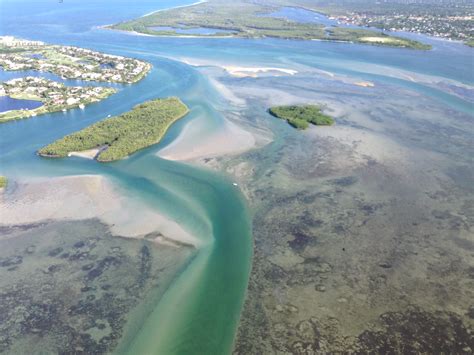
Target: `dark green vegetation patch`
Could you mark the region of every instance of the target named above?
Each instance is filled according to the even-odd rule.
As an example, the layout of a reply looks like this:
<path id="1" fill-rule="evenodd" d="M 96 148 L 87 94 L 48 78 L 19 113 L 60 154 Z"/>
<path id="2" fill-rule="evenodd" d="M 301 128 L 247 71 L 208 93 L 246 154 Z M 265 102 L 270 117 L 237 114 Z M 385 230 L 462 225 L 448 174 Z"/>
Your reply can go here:
<path id="1" fill-rule="evenodd" d="M 287 120 L 289 124 L 298 129 L 304 130 L 304 129 L 308 128 L 310 122 L 315 125 L 331 125 L 335 122 L 331 117 L 322 113 L 320 107 L 316 105 L 304 105 L 300 106 L 294 105 L 289 106 L 276 106 L 269 109 L 269 113 L 274 116 L 278 118 Z"/>
<path id="2" fill-rule="evenodd" d="M 172 97 L 164 99 L 156 99 L 137 105 L 130 111 L 115 117 L 108 118 L 94 124 L 82 130 L 66 136 L 39 150 L 38 155 L 49 157 L 65 157 L 71 152 L 83 151 L 103 147 L 96 157 L 98 161 L 107 162 L 122 159 L 139 150 L 158 143 L 172 123 L 186 115 L 189 111 L 187 107 L 179 98 Z"/>

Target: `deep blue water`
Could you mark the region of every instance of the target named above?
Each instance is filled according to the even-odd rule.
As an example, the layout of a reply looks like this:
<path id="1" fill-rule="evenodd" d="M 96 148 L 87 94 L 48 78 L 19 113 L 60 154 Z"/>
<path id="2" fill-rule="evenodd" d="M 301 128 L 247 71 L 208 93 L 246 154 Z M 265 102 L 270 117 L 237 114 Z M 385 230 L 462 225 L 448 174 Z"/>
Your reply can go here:
<path id="1" fill-rule="evenodd" d="M 42 106 L 42 102 L 38 101 L 30 100 L 25 100 L 15 99 L 8 96 L 0 96 L 0 113 L 3 112 L 12 110 L 29 109 L 34 109 L 39 107 Z"/>

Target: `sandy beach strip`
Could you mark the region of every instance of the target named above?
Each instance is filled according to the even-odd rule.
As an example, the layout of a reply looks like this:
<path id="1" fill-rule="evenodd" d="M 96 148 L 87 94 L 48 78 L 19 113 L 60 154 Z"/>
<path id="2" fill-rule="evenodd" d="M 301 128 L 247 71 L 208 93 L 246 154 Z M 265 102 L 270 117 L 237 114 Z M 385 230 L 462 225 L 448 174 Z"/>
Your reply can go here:
<path id="1" fill-rule="evenodd" d="M 0 224 L 5 226 L 26 224 L 49 220 L 77 220 L 97 218 L 110 227 L 112 234 L 124 237 L 141 238 L 152 235 L 156 235 L 155 241 L 160 244 L 167 244 L 171 241 L 177 244 L 187 244 L 198 246 L 200 241 L 183 228 L 175 221 L 142 204 L 139 201 L 124 197 L 120 190 L 104 177 L 99 175 L 82 175 L 50 178 L 34 178 L 27 181 L 17 181 L 15 189 L 0 196 Z"/>
<path id="2" fill-rule="evenodd" d="M 180 8 L 182 8 L 194 6 L 207 2 L 207 0 L 202 0 L 186 5 L 182 5 L 168 8 L 156 10 L 146 14 L 140 17 L 145 17 L 156 13 L 170 10 Z"/>
<path id="3" fill-rule="evenodd" d="M 107 146 L 105 146 L 103 147 L 95 148 L 87 150 L 81 151 L 75 151 L 68 153 L 68 157 L 78 157 L 82 158 L 91 159 L 92 160 L 96 158 L 98 154 L 107 148 Z"/>

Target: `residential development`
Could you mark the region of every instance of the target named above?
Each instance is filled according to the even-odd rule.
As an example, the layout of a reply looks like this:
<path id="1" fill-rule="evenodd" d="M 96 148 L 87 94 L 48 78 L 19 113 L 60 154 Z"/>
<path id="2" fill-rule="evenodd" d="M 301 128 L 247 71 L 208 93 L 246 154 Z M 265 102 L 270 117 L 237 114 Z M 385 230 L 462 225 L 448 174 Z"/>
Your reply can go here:
<path id="1" fill-rule="evenodd" d="M 33 109 L 19 109 L 0 112 L 0 122 L 29 117 L 44 113 L 53 112 L 79 107 L 83 108 L 88 104 L 100 101 L 116 92 L 113 88 L 93 86 L 67 86 L 62 83 L 57 82 L 43 78 L 27 76 L 29 77 L 19 78 L 10 80 L 1 84 L 0 89 L 0 96 L 7 96 L 13 99 L 40 101 L 42 105 Z"/>
<path id="2" fill-rule="evenodd" d="M 50 45 L 40 41 L 34 41 L 16 38 L 11 36 L 0 36 L 0 68 L 6 71 L 38 71 L 37 76 L 28 76 L 13 79 L 0 84 L 0 123 L 13 120 L 79 107 L 83 108 L 88 104 L 99 101 L 116 92 L 116 88 L 93 86 L 70 86 L 59 81 L 69 79 L 84 81 L 93 81 L 120 84 L 129 84 L 134 83 L 144 78 L 151 69 L 151 64 L 137 59 L 103 53 L 71 46 Z M 43 73 L 51 73 L 58 77 L 51 80 L 43 77 Z"/>
<path id="3" fill-rule="evenodd" d="M 151 68 L 150 64 L 136 59 L 102 53 L 87 49 L 69 46 L 59 46 L 47 45 L 42 42 L 21 40 L 6 35 L 6 37 L 0 37 L 0 66 L 5 70 L 11 71 L 26 70 L 34 70 L 53 73 L 64 79 L 77 79 L 89 81 L 98 81 L 120 83 L 133 83 L 138 81 L 146 75 Z"/>

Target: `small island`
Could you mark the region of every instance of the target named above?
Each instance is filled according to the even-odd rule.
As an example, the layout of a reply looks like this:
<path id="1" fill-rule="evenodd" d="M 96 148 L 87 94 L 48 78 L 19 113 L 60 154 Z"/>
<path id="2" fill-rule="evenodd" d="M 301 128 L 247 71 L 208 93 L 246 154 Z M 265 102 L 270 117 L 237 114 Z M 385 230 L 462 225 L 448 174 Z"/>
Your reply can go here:
<path id="1" fill-rule="evenodd" d="M 316 125 L 331 125 L 334 123 L 334 119 L 331 117 L 322 113 L 320 106 L 314 105 L 291 105 L 289 106 L 277 106 L 269 108 L 269 113 L 274 116 L 278 118 L 286 120 L 290 125 L 300 130 L 308 129 L 309 123 Z"/>
<path id="2" fill-rule="evenodd" d="M 0 104 L 2 99 L 15 100 L 13 104 L 10 101 L 10 108 L 6 111 L 0 112 L 0 123 L 59 111 L 65 111 L 76 107 L 84 108 L 86 105 L 103 100 L 116 92 L 114 88 L 94 86 L 67 86 L 61 83 L 38 77 L 29 77 L 17 78 L 0 84 Z"/>
<path id="3" fill-rule="evenodd" d="M 52 73 L 66 79 L 78 79 L 86 81 L 98 81 L 114 83 L 134 83 L 142 79 L 151 70 L 151 64 L 136 59 L 102 53 L 78 47 L 51 45 L 38 41 L 31 41 L 20 39 L 10 36 L 0 36 L 0 67 L 7 71 L 18 71 L 33 70 Z"/>
<path id="4" fill-rule="evenodd" d="M 135 106 L 132 110 L 115 117 L 108 118 L 89 126 L 84 129 L 64 137 L 39 150 L 38 154 L 43 157 L 60 158 L 70 156 L 87 156 L 101 162 L 109 162 L 126 158 L 137 151 L 158 143 L 172 124 L 179 119 L 185 116 L 189 111 L 186 105 L 178 97 L 151 100 Z"/>
<path id="5" fill-rule="evenodd" d="M 0 190 L 6 187 L 8 183 L 8 181 L 6 177 L 4 176 L 0 176 Z"/>

